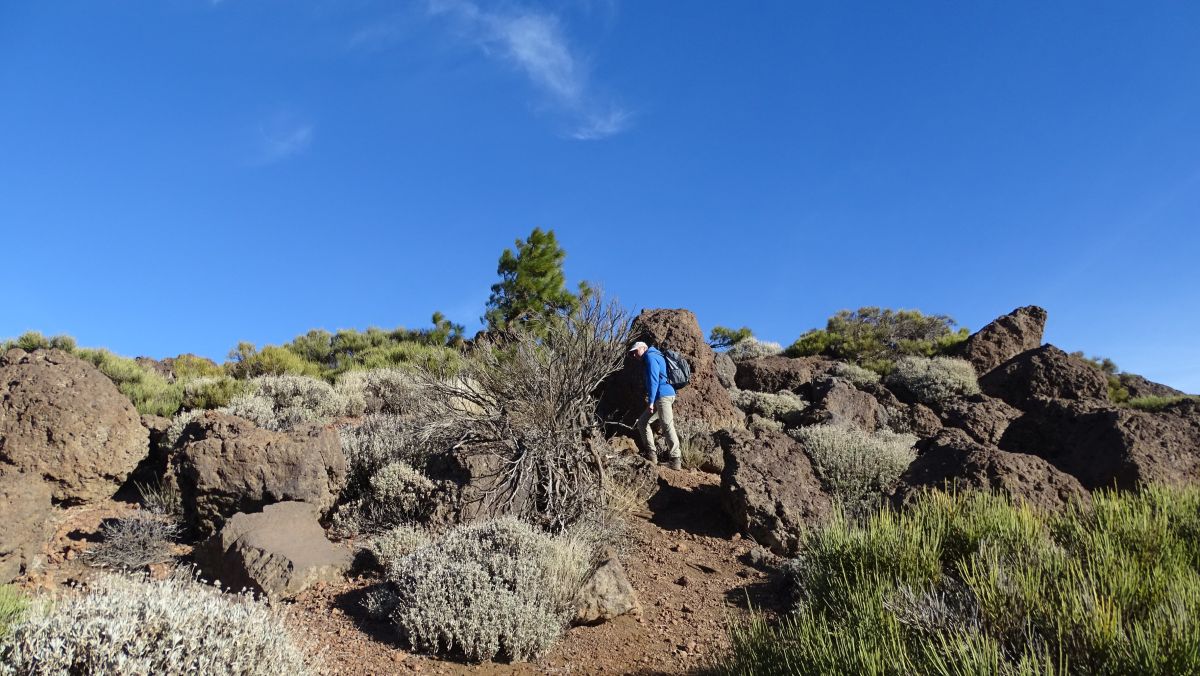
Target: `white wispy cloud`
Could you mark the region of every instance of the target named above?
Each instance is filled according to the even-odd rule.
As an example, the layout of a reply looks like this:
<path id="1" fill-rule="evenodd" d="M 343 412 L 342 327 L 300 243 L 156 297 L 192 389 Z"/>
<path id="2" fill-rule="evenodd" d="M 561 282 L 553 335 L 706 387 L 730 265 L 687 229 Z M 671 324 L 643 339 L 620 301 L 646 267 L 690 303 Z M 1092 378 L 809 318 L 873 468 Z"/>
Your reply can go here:
<path id="1" fill-rule="evenodd" d="M 612 136 L 626 130 L 632 121 L 632 113 L 596 93 L 589 80 L 589 69 L 573 48 L 564 31 L 561 19 L 555 14 L 530 10 L 489 11 L 468 0 L 429 0 L 430 14 L 449 17 L 454 20 L 461 36 L 474 43 L 487 55 L 513 64 L 573 122 L 569 137 L 581 140 L 596 140 Z"/>
<path id="2" fill-rule="evenodd" d="M 311 123 L 283 117 L 278 117 L 267 122 L 259 127 L 259 151 L 256 163 L 261 165 L 272 164 L 290 158 L 303 152 L 311 145 L 316 127 Z"/>

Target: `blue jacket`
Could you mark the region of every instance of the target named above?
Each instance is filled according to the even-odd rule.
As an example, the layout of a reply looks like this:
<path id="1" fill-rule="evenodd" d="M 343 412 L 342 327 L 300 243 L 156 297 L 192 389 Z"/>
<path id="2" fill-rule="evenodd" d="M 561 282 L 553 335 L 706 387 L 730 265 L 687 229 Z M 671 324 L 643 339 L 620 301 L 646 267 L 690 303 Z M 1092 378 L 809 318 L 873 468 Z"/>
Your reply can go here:
<path id="1" fill-rule="evenodd" d="M 665 358 L 657 348 L 651 346 L 643 355 L 645 366 L 645 386 L 649 402 L 653 403 L 663 397 L 676 395 L 676 391 L 668 382 Z"/>

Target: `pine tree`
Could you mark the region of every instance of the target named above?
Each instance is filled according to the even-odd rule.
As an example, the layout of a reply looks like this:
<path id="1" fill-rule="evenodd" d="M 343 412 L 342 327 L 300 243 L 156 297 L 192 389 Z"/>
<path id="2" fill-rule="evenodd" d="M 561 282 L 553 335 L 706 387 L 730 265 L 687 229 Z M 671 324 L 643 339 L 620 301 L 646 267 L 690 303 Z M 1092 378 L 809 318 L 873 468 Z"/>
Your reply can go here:
<path id="1" fill-rule="evenodd" d="M 543 231 L 536 227 L 526 240 L 516 240 L 516 251 L 505 249 L 500 258 L 497 271 L 502 280 L 493 285 L 484 318 L 491 330 L 504 330 L 514 323 L 537 325 L 554 313 L 574 311 L 580 304 L 579 297 L 567 290 L 562 266 L 566 253 L 558 244 L 553 230 Z"/>

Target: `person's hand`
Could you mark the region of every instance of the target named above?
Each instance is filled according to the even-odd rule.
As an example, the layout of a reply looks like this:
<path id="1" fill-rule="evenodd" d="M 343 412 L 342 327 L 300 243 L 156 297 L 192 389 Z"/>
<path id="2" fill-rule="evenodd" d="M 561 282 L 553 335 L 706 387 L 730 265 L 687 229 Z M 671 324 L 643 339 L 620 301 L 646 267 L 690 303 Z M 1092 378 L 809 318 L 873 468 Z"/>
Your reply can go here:
<path id="1" fill-rule="evenodd" d="M 655 409 L 653 403 L 649 403 L 651 404 L 648 404 L 648 410 L 652 413 L 653 413 Z"/>

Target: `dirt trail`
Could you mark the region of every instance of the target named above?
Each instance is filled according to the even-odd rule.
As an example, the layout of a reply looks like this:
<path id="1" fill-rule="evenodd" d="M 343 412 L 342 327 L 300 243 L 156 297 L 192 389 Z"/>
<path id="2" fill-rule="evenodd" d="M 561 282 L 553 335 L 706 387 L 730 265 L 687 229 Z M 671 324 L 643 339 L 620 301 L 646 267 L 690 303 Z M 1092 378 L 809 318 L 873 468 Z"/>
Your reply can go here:
<path id="1" fill-rule="evenodd" d="M 657 674 L 698 672 L 727 647 L 726 620 L 745 615 L 747 597 L 757 607 L 769 607 L 776 596 L 767 575 L 746 562 L 753 543 L 738 537 L 719 505 L 719 478 L 698 472 L 661 470 L 658 493 L 650 499 L 647 512 L 633 522 L 631 547 L 623 562 L 644 609 L 640 617 L 627 616 L 599 626 L 572 628 L 549 654 L 535 664 L 493 664 L 467 665 L 405 652 L 389 626 L 365 618 L 357 606 L 368 581 L 357 581 L 304 594 L 293 607 L 293 621 L 326 648 L 325 660 L 334 673 L 373 675 L 400 673 L 456 674 Z"/>

